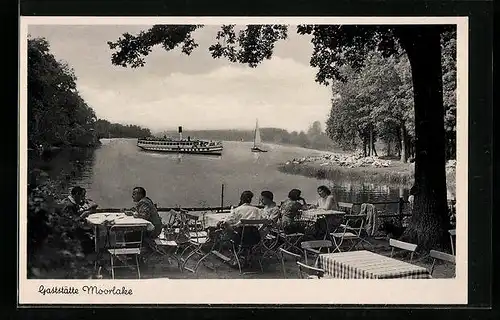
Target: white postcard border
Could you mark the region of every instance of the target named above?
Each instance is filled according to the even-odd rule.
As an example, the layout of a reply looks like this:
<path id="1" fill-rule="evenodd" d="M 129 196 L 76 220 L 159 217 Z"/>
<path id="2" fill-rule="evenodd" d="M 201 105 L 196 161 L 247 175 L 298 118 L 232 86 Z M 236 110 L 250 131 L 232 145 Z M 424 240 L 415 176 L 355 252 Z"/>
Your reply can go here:
<path id="1" fill-rule="evenodd" d="M 20 100 L 19 115 L 20 119 L 19 144 L 19 234 L 18 243 L 19 247 L 18 284 L 19 304 L 208 304 L 413 304 L 466 304 L 468 299 L 468 276 L 467 271 L 468 243 L 468 191 L 468 17 L 276 17 L 68 17 L 21 17 L 20 28 Z M 41 280 L 27 279 L 26 257 L 27 141 L 27 47 L 28 25 L 127 25 L 166 24 L 292 24 L 457 24 L 457 173 L 456 180 L 457 206 L 456 279 L 400 280 L 349 280 L 327 279 L 309 281 L 286 279 L 269 280 L 243 279 L 178 280 L 172 279 L 130 280 Z M 133 291 L 131 295 L 98 295 L 84 292 L 84 286 L 96 286 L 103 289 L 124 287 Z M 39 294 L 40 285 L 49 288 L 54 286 L 78 289 L 79 294 Z"/>

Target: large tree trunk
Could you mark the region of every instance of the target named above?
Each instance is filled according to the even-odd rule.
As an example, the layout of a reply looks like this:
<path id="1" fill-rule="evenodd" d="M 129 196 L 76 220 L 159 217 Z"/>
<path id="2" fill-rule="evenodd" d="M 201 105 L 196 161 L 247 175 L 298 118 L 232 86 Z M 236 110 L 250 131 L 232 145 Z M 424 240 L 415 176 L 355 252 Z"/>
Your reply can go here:
<path id="1" fill-rule="evenodd" d="M 403 122 L 402 121 L 401 130 L 402 134 L 401 135 L 401 153 L 400 160 L 405 163 L 407 162 L 408 156 L 408 135 L 405 127 L 405 123 Z"/>
<path id="2" fill-rule="evenodd" d="M 398 143 L 396 144 L 397 150 L 397 154 L 400 159 L 401 156 L 401 149 L 402 145 L 401 140 L 401 135 L 400 131 L 402 130 L 398 129 L 397 134 L 397 139 Z"/>
<path id="3" fill-rule="evenodd" d="M 369 137 L 369 156 L 372 156 L 373 154 L 373 132 L 372 128 L 370 128 Z"/>
<path id="4" fill-rule="evenodd" d="M 366 157 L 367 157 L 367 140 L 365 135 L 362 135 L 363 145 L 363 156 Z"/>
<path id="5" fill-rule="evenodd" d="M 449 247 L 447 234 L 448 222 L 446 195 L 445 149 L 444 112 L 443 104 L 440 37 L 441 26 L 399 26 L 396 32 L 407 54 L 411 65 L 414 94 L 415 124 L 415 183 L 417 187 L 412 218 L 409 226 L 403 235 L 403 239 L 417 244 L 421 250 L 442 249 Z"/>

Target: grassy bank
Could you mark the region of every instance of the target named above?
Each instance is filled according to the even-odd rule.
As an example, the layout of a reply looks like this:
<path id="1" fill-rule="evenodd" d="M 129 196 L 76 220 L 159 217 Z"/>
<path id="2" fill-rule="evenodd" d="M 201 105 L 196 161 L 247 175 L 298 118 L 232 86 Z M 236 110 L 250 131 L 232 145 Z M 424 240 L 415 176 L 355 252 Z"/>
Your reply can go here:
<path id="1" fill-rule="evenodd" d="M 322 179 L 336 181 L 334 180 L 345 179 L 375 183 L 381 183 L 400 186 L 403 185 L 412 187 L 413 177 L 408 165 L 402 163 L 389 167 L 384 167 L 380 168 L 374 167 L 361 167 L 351 168 L 334 165 L 323 166 L 318 163 L 293 163 L 283 164 L 278 167 L 279 171 L 290 174 L 295 174 Z"/>
<path id="2" fill-rule="evenodd" d="M 411 187 L 413 183 L 413 172 L 410 167 L 410 164 L 397 161 L 392 161 L 390 167 L 375 167 L 371 166 L 350 168 L 337 165 L 322 165 L 316 162 L 298 163 L 291 162 L 279 165 L 278 170 L 284 173 L 300 175 L 325 180 L 329 180 L 333 181 L 342 179 L 353 180 L 370 183 L 379 183 L 391 186 L 399 186 Z M 455 169 L 447 172 L 446 177 L 448 190 L 455 195 L 456 184 L 455 186 Z"/>

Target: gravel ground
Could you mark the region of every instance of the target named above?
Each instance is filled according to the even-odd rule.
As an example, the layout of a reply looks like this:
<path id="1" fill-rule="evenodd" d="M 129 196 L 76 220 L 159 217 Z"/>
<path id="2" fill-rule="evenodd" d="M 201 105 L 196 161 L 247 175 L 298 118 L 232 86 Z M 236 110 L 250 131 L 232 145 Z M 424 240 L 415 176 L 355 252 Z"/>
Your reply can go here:
<path id="1" fill-rule="evenodd" d="M 151 258 L 146 267 L 141 269 L 141 278 L 147 279 L 158 278 L 183 279 L 280 279 L 284 277 L 281 264 L 277 258 L 269 258 L 264 265 L 264 272 L 261 272 L 259 267 L 256 268 L 254 273 L 248 274 L 240 274 L 239 270 L 232 268 L 214 256 L 210 256 L 206 261 L 206 265 L 201 264 L 196 273 L 185 271 L 181 272 L 177 266 L 176 260 L 159 257 Z M 455 273 L 455 266 L 437 262 L 433 274 L 433 278 L 453 278 Z M 390 249 L 386 240 L 382 240 L 373 241 L 375 247 L 370 250 L 383 255 L 390 256 Z M 297 267 L 293 261 L 285 261 L 286 278 L 298 278 Z M 427 257 L 415 255 L 413 262 L 415 264 L 430 269 L 433 261 Z M 137 273 L 129 269 L 121 269 L 116 274 L 116 278 L 129 278 L 133 279 L 137 277 Z M 103 278 L 110 278 L 110 275 L 103 271 Z M 395 256 L 399 259 L 405 260 L 404 256 Z M 210 267 L 216 266 L 215 270 Z"/>

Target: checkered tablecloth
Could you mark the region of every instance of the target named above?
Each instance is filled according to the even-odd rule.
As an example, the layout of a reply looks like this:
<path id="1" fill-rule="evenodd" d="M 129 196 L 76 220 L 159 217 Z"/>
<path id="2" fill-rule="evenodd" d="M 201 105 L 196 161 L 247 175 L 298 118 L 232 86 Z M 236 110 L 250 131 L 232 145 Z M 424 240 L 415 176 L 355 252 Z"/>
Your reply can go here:
<path id="1" fill-rule="evenodd" d="M 361 251 L 355 251 L 325 254 L 320 254 L 318 262 L 318 267 L 325 270 L 325 274 L 332 278 L 349 279 L 426 279 L 430 278 L 429 271 L 425 268 L 368 251 L 363 250 Z"/>
<path id="2" fill-rule="evenodd" d="M 306 220 L 317 221 L 318 217 L 329 216 L 337 216 L 341 217 L 345 215 L 345 212 L 334 210 L 315 209 L 311 209 L 302 212 L 301 219 Z"/>

